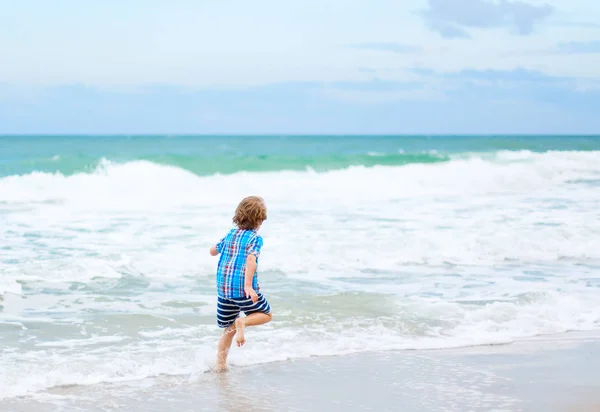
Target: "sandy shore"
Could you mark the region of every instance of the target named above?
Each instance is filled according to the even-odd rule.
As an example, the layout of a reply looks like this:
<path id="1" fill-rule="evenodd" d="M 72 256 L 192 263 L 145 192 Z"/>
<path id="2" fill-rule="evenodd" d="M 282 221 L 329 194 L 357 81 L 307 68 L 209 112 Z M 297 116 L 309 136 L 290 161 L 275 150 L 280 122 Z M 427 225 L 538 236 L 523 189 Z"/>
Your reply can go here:
<path id="1" fill-rule="evenodd" d="M 562 335 L 551 338 L 531 340 L 509 345 L 450 350 L 395 352 L 359 354 L 336 357 L 312 358 L 246 367 L 234 367 L 226 374 L 205 373 L 199 376 L 159 378 L 135 382 L 85 387 L 56 388 L 41 398 L 24 398 L 0 401 L 0 410 L 25 412 L 50 411 L 239 411 L 458 411 L 600 411 L 600 339 L 575 335 Z"/>

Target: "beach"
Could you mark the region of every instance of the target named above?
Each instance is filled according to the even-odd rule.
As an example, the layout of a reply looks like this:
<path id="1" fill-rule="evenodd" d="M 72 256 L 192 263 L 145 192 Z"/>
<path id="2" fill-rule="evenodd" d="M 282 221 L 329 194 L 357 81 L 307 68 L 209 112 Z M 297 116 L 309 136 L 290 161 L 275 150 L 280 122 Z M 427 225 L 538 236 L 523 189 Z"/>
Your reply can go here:
<path id="1" fill-rule="evenodd" d="M 385 352 L 367 353 L 333 357 L 311 358 L 244 367 L 234 367 L 222 374 L 209 372 L 194 376 L 158 377 L 148 381 L 134 384 L 58 387 L 46 393 L 44 397 L 35 401 L 27 398 L 0 403 L 1 411 L 25 412 L 50 411 L 217 411 L 505 411 L 591 412 L 600 411 L 600 337 L 573 333 L 559 336 L 528 340 L 508 345 L 428 351 Z"/>
<path id="2" fill-rule="evenodd" d="M 600 405 L 600 1 L 582 0 L 234 1 L 52 1 L 0 1 L 0 412 L 596 412 Z"/>
<path id="3" fill-rule="evenodd" d="M 600 330 L 600 136 L 136 136 L 1 136 L 0 177 L 0 411 L 119 410 L 363 410 L 542 411 L 593 406 L 596 401 L 598 345 L 595 336 Z M 235 207 L 244 196 L 259 194 L 265 199 L 269 216 L 259 230 L 264 242 L 258 266 L 259 286 L 273 309 L 273 322 L 248 330 L 248 343 L 229 356 L 230 373 L 220 377 L 212 374 L 220 331 L 216 324 L 216 260 L 208 250 L 230 230 Z"/>

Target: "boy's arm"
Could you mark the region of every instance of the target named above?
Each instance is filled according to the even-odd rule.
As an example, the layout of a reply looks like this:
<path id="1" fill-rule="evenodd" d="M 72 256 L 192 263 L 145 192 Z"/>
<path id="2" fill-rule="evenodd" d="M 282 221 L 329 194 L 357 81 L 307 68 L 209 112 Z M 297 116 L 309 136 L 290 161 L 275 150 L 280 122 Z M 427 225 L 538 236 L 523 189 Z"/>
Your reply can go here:
<path id="1" fill-rule="evenodd" d="M 215 256 L 219 255 L 222 251 L 224 246 L 224 244 L 226 237 L 224 237 L 216 244 L 212 246 L 211 246 L 209 251 L 211 256 Z"/>
<path id="2" fill-rule="evenodd" d="M 246 296 L 251 298 L 254 304 L 258 299 L 256 292 L 253 288 L 252 283 L 253 278 L 257 265 L 256 256 L 252 254 L 249 254 L 246 260 L 245 274 L 244 281 L 244 289 Z"/>

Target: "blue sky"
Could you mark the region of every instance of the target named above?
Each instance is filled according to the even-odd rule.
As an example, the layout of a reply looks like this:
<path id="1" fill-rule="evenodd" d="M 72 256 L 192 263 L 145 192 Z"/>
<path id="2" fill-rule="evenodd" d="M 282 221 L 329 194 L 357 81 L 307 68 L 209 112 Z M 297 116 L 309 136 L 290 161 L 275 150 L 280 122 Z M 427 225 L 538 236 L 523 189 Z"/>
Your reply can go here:
<path id="1" fill-rule="evenodd" d="M 585 0 L 403 0 L 306 0 L 301 2 L 222 0 L 104 0 L 55 0 L 51 2 L 23 0 L 0 2 L 0 133 L 600 133 L 600 2 Z"/>

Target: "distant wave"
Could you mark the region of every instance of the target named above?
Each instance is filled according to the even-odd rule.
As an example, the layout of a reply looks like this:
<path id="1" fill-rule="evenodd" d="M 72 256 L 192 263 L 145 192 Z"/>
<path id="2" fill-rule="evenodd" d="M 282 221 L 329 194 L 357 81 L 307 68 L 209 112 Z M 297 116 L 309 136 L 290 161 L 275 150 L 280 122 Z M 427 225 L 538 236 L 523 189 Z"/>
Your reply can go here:
<path id="1" fill-rule="evenodd" d="M 83 156 L 79 157 L 55 155 L 51 158 L 46 158 L 35 161 L 28 161 L 27 168 L 33 171 L 57 173 L 67 176 L 79 173 L 92 173 L 106 160 L 113 162 L 120 163 L 135 161 L 147 161 L 157 164 L 177 167 L 201 176 L 217 174 L 229 174 L 239 172 L 305 171 L 310 170 L 320 172 L 343 169 L 354 166 L 370 167 L 375 166 L 398 166 L 417 163 L 425 164 L 442 162 L 450 160 L 449 156 L 441 154 L 429 153 L 378 153 L 371 152 L 360 155 L 294 156 L 290 155 L 238 156 L 202 156 L 168 155 L 146 156 L 130 159 L 95 159 Z M 4 171 L 4 175 L 11 175 L 10 171 Z"/>
<path id="2" fill-rule="evenodd" d="M 306 158 L 296 157 L 248 157 L 235 159 L 176 156 L 162 156 L 149 159 L 118 162 L 100 159 L 76 172 L 69 166 L 70 173 L 38 171 L 25 174 L 0 177 L 0 202 L 54 202 L 62 199 L 129 198 L 146 202 L 158 195 L 161 202 L 167 201 L 160 192 L 169 193 L 172 200 L 177 201 L 195 196 L 193 190 L 205 190 L 201 197 L 226 191 L 224 185 L 242 181 L 256 183 L 253 174 L 262 173 L 261 185 L 302 182 L 313 192 L 315 181 L 309 174 L 319 173 L 324 175 L 319 184 L 331 183 L 357 190 L 374 190 L 391 185 L 401 185 L 406 195 L 454 193 L 488 193 L 545 188 L 551 189 L 555 184 L 576 184 L 595 185 L 598 180 L 600 151 L 538 153 L 527 151 L 503 151 L 495 153 L 444 155 L 430 154 L 396 154 Z"/>
<path id="3" fill-rule="evenodd" d="M 390 153 L 371 152 L 357 155 L 296 156 L 286 155 L 240 156 L 212 156 L 162 155 L 125 159 L 79 157 L 56 155 L 50 158 L 45 158 L 34 161 L 29 160 L 25 168 L 33 172 L 54 173 L 67 176 L 83 173 L 95 173 L 109 164 L 126 164 L 138 161 L 149 162 L 157 165 L 175 167 L 192 173 L 199 176 L 209 176 L 219 174 L 225 175 L 243 172 L 311 171 L 316 172 L 324 172 L 347 169 L 351 167 L 400 166 L 415 164 L 436 164 L 454 160 L 477 159 L 496 162 L 523 161 L 547 154 L 558 154 L 563 153 L 567 156 L 574 153 L 579 153 L 583 156 L 600 155 L 599 151 L 551 151 L 540 153 L 527 150 L 475 153 L 460 153 L 450 154 L 431 151 L 420 153 L 406 153 L 402 152 Z M 14 175 L 10 170 L 0 170 L 0 177 Z M 20 165 L 22 171 L 25 165 Z"/>
<path id="4" fill-rule="evenodd" d="M 459 160 L 477 159 L 497 163 L 501 163 L 531 160 L 545 155 L 568 159 L 579 155 L 585 158 L 600 157 L 600 151 L 557 151 L 535 152 L 524 150 L 487 152 L 441 153 L 432 150 L 420 153 L 406 153 L 402 151 L 394 153 L 368 152 L 364 154 L 350 155 L 299 156 L 285 155 L 237 156 L 211 156 L 162 155 L 123 159 L 105 158 L 93 158 L 86 156 L 67 156 L 55 155 L 50 158 L 43 158 L 36 160 L 28 160 L 27 165 L 19 165 L 19 170 L 29 170 L 29 173 L 20 173 L 20 175 L 32 173 L 47 173 L 68 176 L 84 173 L 92 174 L 104 169 L 108 165 L 123 165 L 138 162 L 152 163 L 156 165 L 173 167 L 187 171 L 199 176 L 226 175 L 242 172 L 263 172 L 296 171 L 324 172 L 347 169 L 353 167 L 398 166 L 417 164 L 435 164 Z M 0 178 L 17 174 L 6 168 L 0 171 Z"/>

